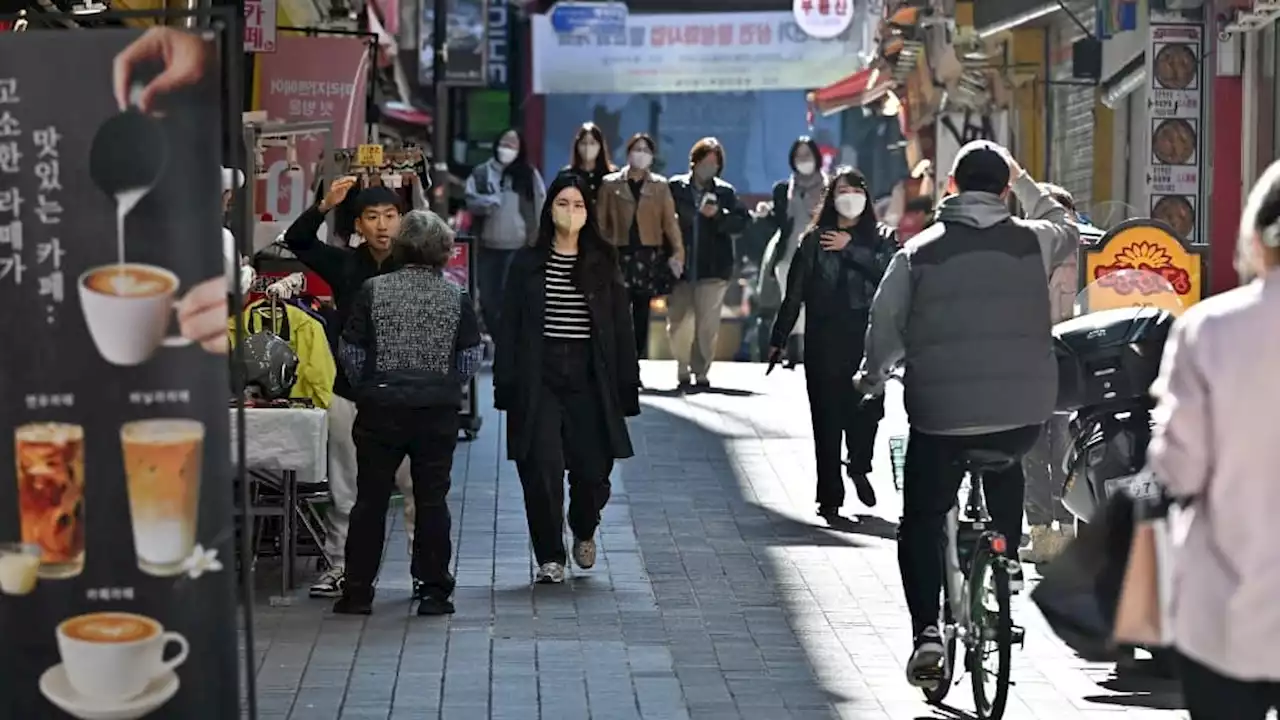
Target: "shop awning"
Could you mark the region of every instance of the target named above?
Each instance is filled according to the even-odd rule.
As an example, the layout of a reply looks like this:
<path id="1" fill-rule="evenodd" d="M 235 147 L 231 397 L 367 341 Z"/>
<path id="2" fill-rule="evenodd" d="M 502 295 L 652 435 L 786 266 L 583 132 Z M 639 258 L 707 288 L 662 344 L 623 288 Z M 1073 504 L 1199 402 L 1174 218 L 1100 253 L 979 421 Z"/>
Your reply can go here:
<path id="1" fill-rule="evenodd" d="M 851 108 L 864 106 L 886 96 L 895 84 L 892 76 L 878 67 L 874 67 L 861 70 L 843 79 L 823 88 L 810 92 L 807 97 L 810 105 L 823 115 L 829 115 Z"/>
<path id="2" fill-rule="evenodd" d="M 1146 79 L 1146 61 L 1145 51 L 1139 53 L 1111 76 L 1102 80 L 1099 87 L 1099 94 L 1100 102 L 1109 109 L 1115 109 L 1122 100 L 1140 87 Z"/>

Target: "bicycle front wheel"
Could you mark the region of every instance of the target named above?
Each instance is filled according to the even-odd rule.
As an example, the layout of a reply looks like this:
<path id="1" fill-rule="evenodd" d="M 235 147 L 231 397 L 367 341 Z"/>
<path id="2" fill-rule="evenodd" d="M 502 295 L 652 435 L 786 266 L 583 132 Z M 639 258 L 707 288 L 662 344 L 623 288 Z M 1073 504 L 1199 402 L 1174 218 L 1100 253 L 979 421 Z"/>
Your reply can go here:
<path id="1" fill-rule="evenodd" d="M 983 720 L 1000 720 L 1005 710 L 1009 693 L 1012 641 L 1011 600 L 1008 574 L 1001 555 L 991 550 L 992 535 L 986 535 L 980 540 L 972 562 L 969 589 L 969 606 L 973 641 L 967 655 L 977 716 Z"/>

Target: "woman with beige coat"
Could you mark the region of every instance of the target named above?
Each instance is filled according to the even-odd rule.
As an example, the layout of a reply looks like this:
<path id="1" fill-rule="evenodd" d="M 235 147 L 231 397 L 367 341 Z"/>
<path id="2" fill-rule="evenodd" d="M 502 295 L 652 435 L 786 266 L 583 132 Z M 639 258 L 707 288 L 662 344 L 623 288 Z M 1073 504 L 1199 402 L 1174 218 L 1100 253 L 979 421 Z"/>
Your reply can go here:
<path id="1" fill-rule="evenodd" d="M 1181 657 L 1179 672 L 1191 720 L 1264 720 L 1271 708 L 1280 708 L 1280 549 L 1274 530 L 1280 514 L 1280 441 L 1280 386 L 1275 369 L 1280 368 L 1280 181 L 1280 163 L 1272 163 L 1251 192 L 1240 224 L 1238 269 L 1248 284 L 1194 304 L 1178 319 L 1167 342 L 1160 375 L 1152 389 L 1158 401 L 1155 432 L 1148 452 L 1148 466 L 1172 497 L 1187 504 L 1185 534 L 1174 550 L 1173 641 Z"/>
<path id="2" fill-rule="evenodd" d="M 673 199 L 666 178 L 651 171 L 656 146 L 652 138 L 646 133 L 636 133 L 626 144 L 628 163 L 618 171 L 605 176 L 599 191 L 597 205 L 601 235 L 619 249 L 619 258 L 624 280 L 629 291 L 636 342 L 640 358 L 647 357 L 651 298 L 669 294 L 673 281 L 682 275 L 684 264 L 684 246 Z"/>

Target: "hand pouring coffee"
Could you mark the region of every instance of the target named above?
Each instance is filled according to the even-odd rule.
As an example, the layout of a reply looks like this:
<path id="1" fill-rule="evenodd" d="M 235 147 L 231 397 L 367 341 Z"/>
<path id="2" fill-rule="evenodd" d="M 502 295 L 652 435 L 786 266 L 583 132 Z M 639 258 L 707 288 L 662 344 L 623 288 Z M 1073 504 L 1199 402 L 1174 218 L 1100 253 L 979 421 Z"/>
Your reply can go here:
<path id="1" fill-rule="evenodd" d="M 82 307 L 90 333 L 101 356 L 113 365 L 130 366 L 146 362 L 159 346 L 177 347 L 190 344 L 181 337 L 165 337 L 179 281 L 172 272 L 160 267 L 126 262 L 125 222 L 128 215 L 157 184 L 167 165 L 167 146 L 164 141 L 164 127 L 160 122 L 132 107 L 107 120 L 95 135 L 90 152 L 90 174 L 97 187 L 116 200 L 117 226 L 117 260 L 114 264 L 92 268 L 79 276 L 78 289 Z M 135 103 L 143 84 L 133 85 L 131 96 Z"/>
<path id="2" fill-rule="evenodd" d="M 144 114 L 136 108 L 136 101 L 144 85 L 137 82 L 131 89 L 131 99 L 135 104 L 123 112 L 108 119 L 95 134 L 90 153 L 90 174 L 93 181 L 101 190 L 115 198 L 117 207 L 117 240 L 118 264 L 125 264 L 125 218 L 155 186 L 167 165 L 167 147 L 163 140 L 164 129 L 159 121 Z"/>

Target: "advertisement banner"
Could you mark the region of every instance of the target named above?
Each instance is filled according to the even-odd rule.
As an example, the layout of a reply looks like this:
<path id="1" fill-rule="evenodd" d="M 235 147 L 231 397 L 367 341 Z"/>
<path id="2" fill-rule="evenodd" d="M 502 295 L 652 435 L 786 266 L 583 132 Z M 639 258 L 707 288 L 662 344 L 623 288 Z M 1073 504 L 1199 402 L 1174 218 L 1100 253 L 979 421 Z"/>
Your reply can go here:
<path id="1" fill-rule="evenodd" d="M 1125 222 L 1113 229 L 1097 244 L 1085 250 L 1082 281 L 1090 294 L 1087 300 L 1090 311 L 1134 306 L 1134 294 L 1149 296 L 1150 302 L 1162 307 L 1174 297 L 1160 287 L 1130 287 L 1127 282 L 1135 276 L 1118 271 L 1129 270 L 1142 270 L 1159 276 L 1170 284 L 1178 302 L 1164 309 L 1174 310 L 1189 307 L 1204 298 L 1205 284 L 1203 249 L 1191 246 L 1168 225 L 1158 220 L 1136 219 Z"/>
<path id="2" fill-rule="evenodd" d="M 264 154 L 266 178 L 258 180 L 256 209 L 278 221 L 291 221 L 309 206 L 316 168 L 326 147 L 348 147 L 361 144 L 366 138 L 366 92 L 369 69 L 369 44 L 360 38 L 281 36 L 277 43 L 278 52 L 258 57 L 254 109 L 266 111 L 272 122 L 332 122 L 332 133 L 327 139 L 320 134 L 300 137 L 297 142 L 297 165 L 292 165 L 284 148 L 268 148 Z"/>
<path id="3" fill-rule="evenodd" d="M 861 19 L 832 39 L 816 39 L 801 29 L 790 11 L 771 12 L 628 15 L 623 32 L 604 34 L 597 32 L 558 33 L 548 15 L 534 15 L 531 19 L 533 50 L 533 91 L 539 94 L 728 92 L 817 88 L 828 85 L 858 70 L 862 51 Z"/>
<path id="4" fill-rule="evenodd" d="M 446 84 L 457 86 L 487 87 L 489 83 L 486 65 L 488 52 L 487 28 L 489 22 L 488 5 L 490 0 L 449 0 L 446 18 L 448 22 Z M 419 78 L 421 83 L 430 85 L 433 81 L 434 57 L 434 4 L 423 2 L 419 36 L 420 40 Z"/>
<path id="5" fill-rule="evenodd" d="M 0 717 L 43 720 L 236 718 L 239 711 L 233 496 L 227 409 L 230 392 L 227 357 L 211 355 L 180 334 L 173 307 L 190 292 L 226 291 L 220 224 L 220 82 L 215 45 L 170 27 L 149 32 L 170 37 L 151 54 L 135 29 L 99 29 L 92 32 L 35 31 L 0 36 L 0 209 L 0 302 L 11 311 L 0 314 L 0 334 L 6 346 L 0 408 L 7 437 L 0 441 L 0 709 Z M 151 114 L 120 110 L 113 91 L 112 64 L 118 58 L 134 58 L 130 79 L 146 86 L 144 63 L 163 63 L 162 50 L 203 57 L 202 69 L 168 91 L 140 95 Z"/>
<path id="6" fill-rule="evenodd" d="M 1202 77 L 1205 54 L 1205 26 L 1199 22 L 1190 22 L 1177 13 L 1162 15 L 1153 13 L 1150 26 L 1150 42 L 1146 54 L 1147 61 L 1149 132 L 1144 134 L 1151 146 L 1146 158 L 1147 171 L 1148 205 L 1150 217 L 1166 222 L 1181 237 L 1193 244 L 1205 244 L 1206 240 L 1200 232 L 1209 172 L 1204 156 L 1205 144 L 1204 104 L 1208 98 Z"/>
<path id="7" fill-rule="evenodd" d="M 276 51 L 277 37 L 277 0 L 244 0 L 244 53 L 271 53 Z"/>

